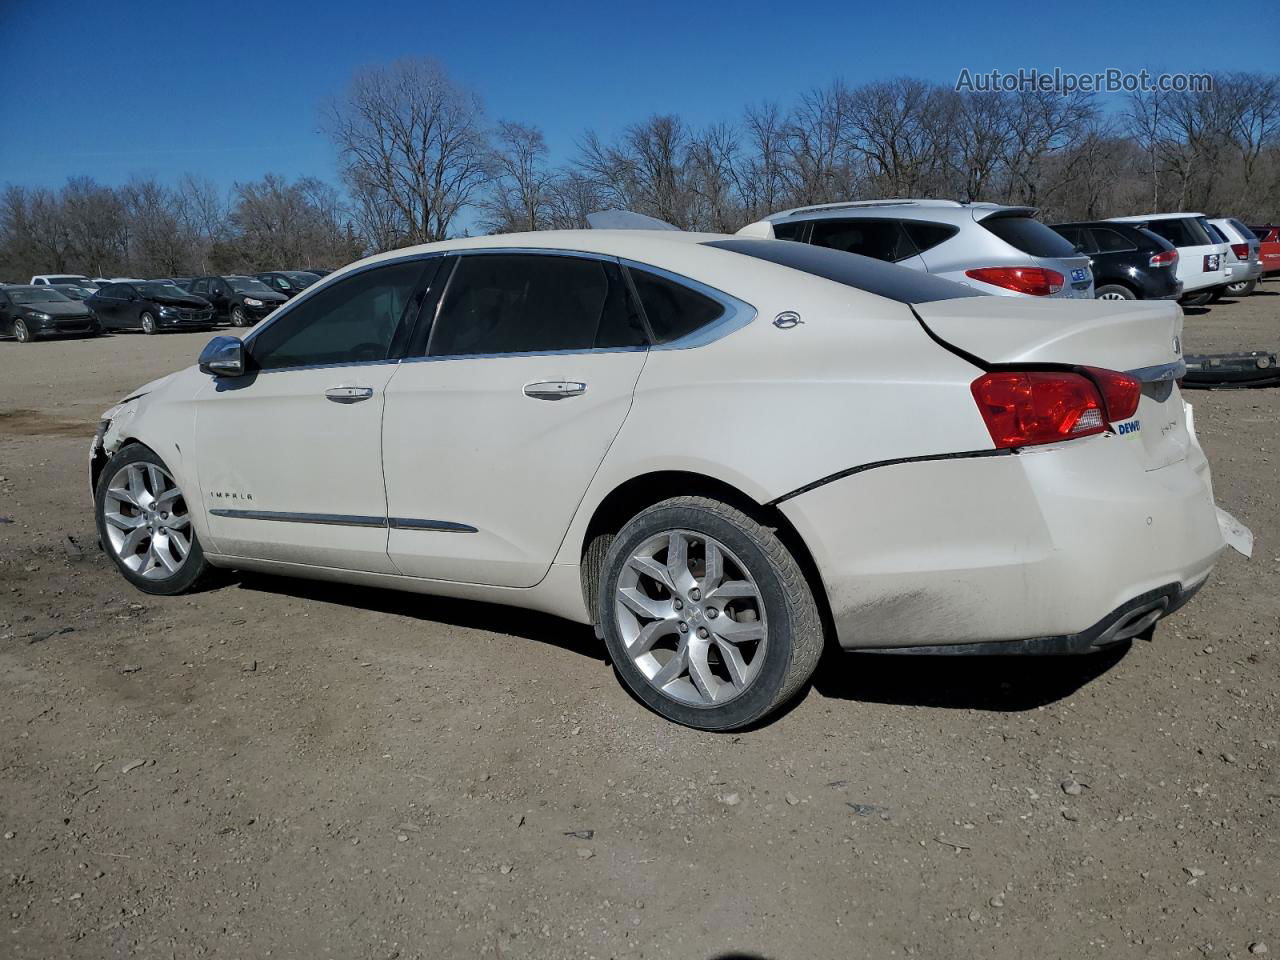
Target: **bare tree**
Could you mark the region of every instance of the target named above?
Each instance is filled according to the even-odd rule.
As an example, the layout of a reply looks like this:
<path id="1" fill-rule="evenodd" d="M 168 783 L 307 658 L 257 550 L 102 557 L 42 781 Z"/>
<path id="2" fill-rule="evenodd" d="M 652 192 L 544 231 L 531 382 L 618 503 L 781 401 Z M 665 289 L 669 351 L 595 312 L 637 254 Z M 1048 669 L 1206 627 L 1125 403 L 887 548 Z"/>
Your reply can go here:
<path id="1" fill-rule="evenodd" d="M 547 221 L 548 188 L 555 175 L 546 166 L 547 147 L 542 132 L 536 127 L 505 121 L 500 123 L 494 135 L 495 147 L 491 163 L 494 177 L 489 194 L 479 205 L 482 214 L 481 225 L 492 232 L 532 231 L 542 229 Z"/>
<path id="2" fill-rule="evenodd" d="M 458 217 L 489 178 L 487 147 L 481 124 L 484 111 L 478 98 L 454 84 L 438 62 L 428 59 L 402 59 L 388 66 L 367 68 L 356 73 L 346 95 L 332 103 L 327 112 L 328 127 L 338 151 L 345 179 L 366 215 L 374 211 L 373 223 L 394 220 L 396 238 L 408 244 L 446 239 Z"/>

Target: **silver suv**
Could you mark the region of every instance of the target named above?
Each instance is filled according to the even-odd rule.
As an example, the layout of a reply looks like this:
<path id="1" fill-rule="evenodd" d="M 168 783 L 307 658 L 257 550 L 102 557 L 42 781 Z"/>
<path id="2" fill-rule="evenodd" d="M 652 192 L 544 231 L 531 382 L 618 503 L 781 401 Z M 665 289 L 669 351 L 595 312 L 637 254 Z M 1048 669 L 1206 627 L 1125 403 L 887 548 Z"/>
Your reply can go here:
<path id="1" fill-rule="evenodd" d="M 894 199 L 817 205 L 784 211 L 742 228 L 740 234 L 798 241 L 868 256 L 938 275 L 990 294 L 1092 299 L 1095 291 L 1088 258 L 1055 232 L 1035 219 L 1036 208 L 925 199 Z"/>

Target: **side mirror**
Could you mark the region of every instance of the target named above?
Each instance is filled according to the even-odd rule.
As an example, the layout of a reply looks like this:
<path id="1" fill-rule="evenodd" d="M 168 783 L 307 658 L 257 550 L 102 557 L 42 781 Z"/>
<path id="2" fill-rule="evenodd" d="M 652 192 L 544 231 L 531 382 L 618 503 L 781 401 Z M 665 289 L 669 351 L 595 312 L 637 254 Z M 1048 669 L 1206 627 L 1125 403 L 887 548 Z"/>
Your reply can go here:
<path id="1" fill-rule="evenodd" d="M 245 354 L 243 342 L 238 338 L 230 336 L 218 336 L 209 341 L 199 356 L 198 365 L 201 372 L 217 377 L 234 377 L 243 375 L 245 371 Z"/>

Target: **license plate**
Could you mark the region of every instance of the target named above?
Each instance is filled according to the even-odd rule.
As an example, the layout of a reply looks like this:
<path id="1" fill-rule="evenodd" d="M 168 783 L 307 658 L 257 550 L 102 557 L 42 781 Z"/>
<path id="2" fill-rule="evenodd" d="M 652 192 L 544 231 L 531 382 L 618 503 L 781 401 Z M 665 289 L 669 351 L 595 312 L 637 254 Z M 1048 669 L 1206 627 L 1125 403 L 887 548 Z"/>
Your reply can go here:
<path id="1" fill-rule="evenodd" d="M 1204 255 L 1204 264 L 1203 268 L 1204 272 L 1217 272 L 1220 268 L 1220 254 Z"/>
<path id="2" fill-rule="evenodd" d="M 1085 270 L 1081 268 L 1072 269 L 1071 276 L 1073 283 L 1087 282 L 1087 274 Z"/>

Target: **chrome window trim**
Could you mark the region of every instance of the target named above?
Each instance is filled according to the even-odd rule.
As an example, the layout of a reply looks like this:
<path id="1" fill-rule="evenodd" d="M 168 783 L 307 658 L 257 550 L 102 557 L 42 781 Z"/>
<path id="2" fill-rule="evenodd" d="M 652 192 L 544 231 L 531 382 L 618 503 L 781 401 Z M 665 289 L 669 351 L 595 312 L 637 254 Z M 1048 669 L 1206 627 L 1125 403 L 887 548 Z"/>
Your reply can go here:
<path id="1" fill-rule="evenodd" d="M 728 336 L 752 322 L 759 313 L 754 306 L 716 288 L 695 279 L 655 266 L 619 257 L 619 263 L 628 270 L 632 268 L 654 274 L 675 283 L 686 287 L 720 304 L 725 312 L 716 320 L 676 340 L 666 343 L 652 345 L 651 350 L 666 350 L 689 349 L 703 346 Z"/>
<path id="2" fill-rule="evenodd" d="M 392 518 L 372 516 L 295 512 L 224 509 L 214 508 L 209 510 L 210 515 L 225 518 L 328 525 L 462 533 L 479 533 L 478 529 L 471 525 L 449 521 L 408 518 Z"/>

